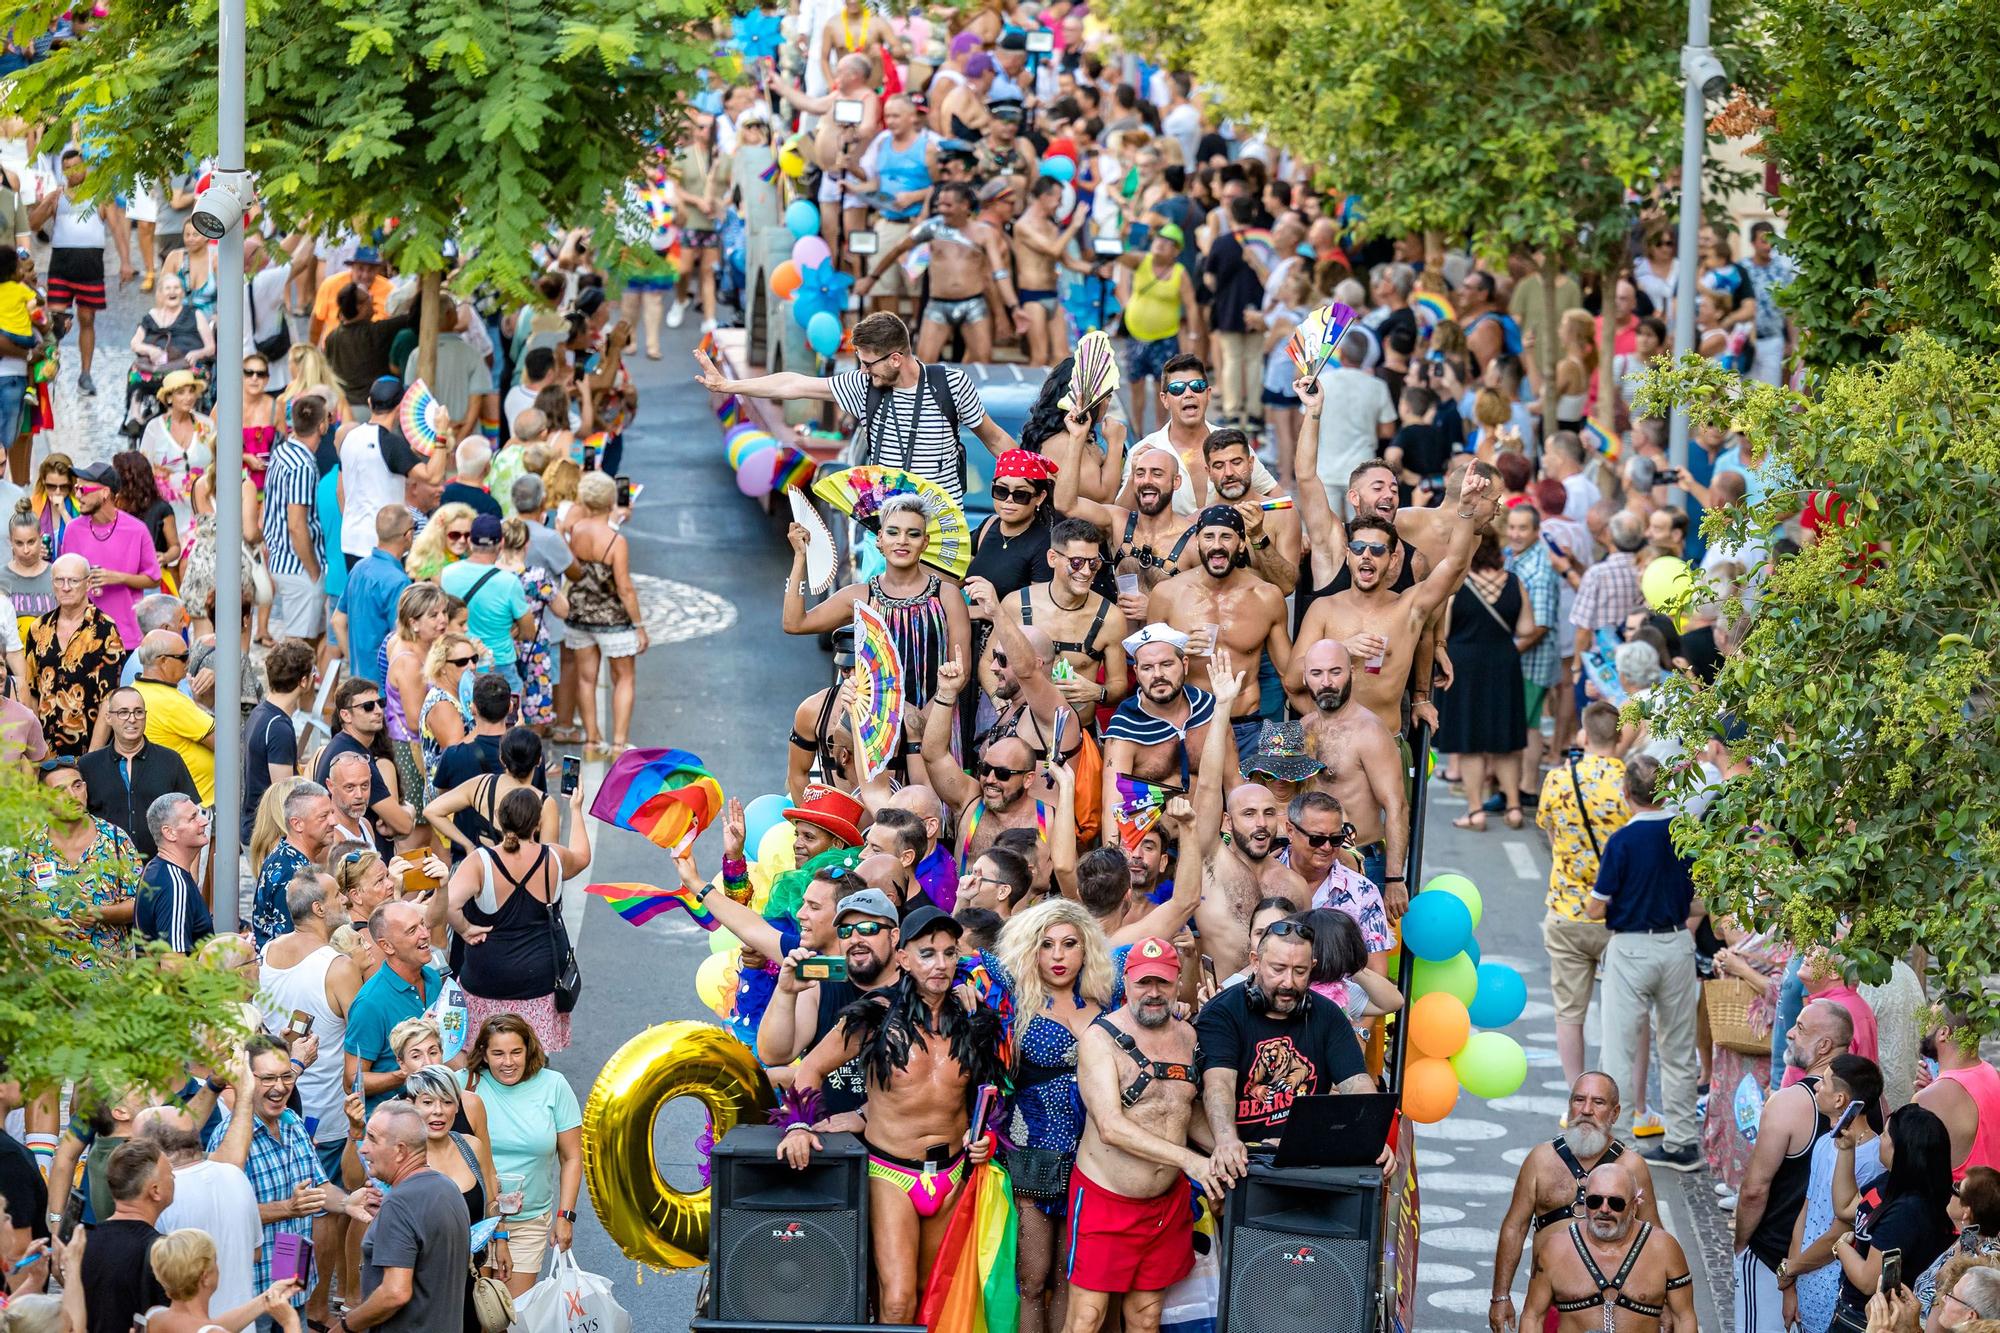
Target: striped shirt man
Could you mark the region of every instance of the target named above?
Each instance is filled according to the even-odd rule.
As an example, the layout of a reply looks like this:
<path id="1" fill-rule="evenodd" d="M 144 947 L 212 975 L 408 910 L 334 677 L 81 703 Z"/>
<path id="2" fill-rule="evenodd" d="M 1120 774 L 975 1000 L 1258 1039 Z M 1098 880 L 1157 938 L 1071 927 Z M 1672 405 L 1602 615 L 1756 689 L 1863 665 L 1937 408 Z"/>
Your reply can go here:
<path id="1" fill-rule="evenodd" d="M 295 438 L 288 436 L 273 449 L 267 466 L 263 526 L 266 566 L 273 575 L 305 576 L 306 568 L 294 547 L 288 517 L 290 505 L 304 507 L 315 554 L 324 549 L 317 504 L 319 473 L 313 450 Z"/>
<path id="2" fill-rule="evenodd" d="M 176 953 L 187 955 L 214 932 L 213 919 L 194 878 L 187 870 L 163 856 L 155 856 L 144 868 L 134 916 L 134 928 L 145 938 L 162 940 Z"/>

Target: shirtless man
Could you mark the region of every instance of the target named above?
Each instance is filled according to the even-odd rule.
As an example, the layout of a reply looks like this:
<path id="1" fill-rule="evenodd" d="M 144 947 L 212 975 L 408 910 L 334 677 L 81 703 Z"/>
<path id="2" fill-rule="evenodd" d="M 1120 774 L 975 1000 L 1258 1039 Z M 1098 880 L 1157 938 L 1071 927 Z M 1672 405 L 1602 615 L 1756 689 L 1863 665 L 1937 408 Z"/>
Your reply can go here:
<path id="1" fill-rule="evenodd" d="M 1670 1310 L 1674 1329 L 1694 1329 L 1696 1324 L 1691 1274 L 1682 1248 L 1670 1234 L 1637 1217 L 1638 1189 L 1623 1160 L 1600 1164 L 1586 1177 L 1583 1204 L 1588 1219 L 1546 1229 L 1536 1241 L 1534 1270 L 1520 1321 L 1525 1328 L 1539 1328 L 1552 1307 L 1560 1313 L 1556 1328 L 1563 1333 L 1653 1333 L 1661 1327 L 1663 1313 Z"/>
<path id="2" fill-rule="evenodd" d="M 1200 771 L 1211 776 L 1196 786 L 1194 832 L 1207 885 L 1194 915 L 1204 951 L 1213 959 L 1218 976 L 1229 976 L 1242 968 L 1248 960 L 1250 919 L 1258 900 L 1280 895 L 1300 904 L 1311 901 L 1311 888 L 1299 874 L 1273 856 L 1284 828 L 1284 813 L 1270 789 L 1254 782 L 1237 785 L 1223 798 L 1226 782 L 1214 778 L 1226 772 L 1222 729 L 1211 727 Z M 1217 709 L 1226 709 L 1243 689 L 1243 675 L 1233 670 L 1231 654 L 1218 649 L 1213 686 Z"/>
<path id="3" fill-rule="evenodd" d="M 1545 1228 L 1570 1222 L 1584 1199 L 1586 1176 L 1601 1163 L 1620 1161 L 1631 1168 L 1636 1194 L 1633 1204 L 1641 1221 L 1660 1225 L 1649 1169 L 1636 1154 L 1626 1155 L 1622 1144 L 1611 1134 L 1619 1112 L 1619 1091 L 1610 1075 L 1592 1071 L 1581 1075 L 1570 1090 L 1568 1128 L 1554 1140 L 1534 1146 L 1522 1164 L 1498 1238 L 1489 1321 L 1492 1333 L 1514 1333 L 1517 1317 L 1510 1290 L 1527 1240 Z"/>
<path id="4" fill-rule="evenodd" d="M 1283 593 L 1250 569 L 1244 519 L 1235 507 L 1219 503 L 1204 510 L 1195 524 L 1195 545 L 1200 565 L 1155 587 L 1148 601 L 1147 622 L 1164 623 L 1189 636 L 1189 680 L 1198 686 L 1211 687 L 1210 658 L 1227 648 L 1232 656 L 1251 664 L 1252 680 L 1260 653 L 1268 652 L 1281 677 L 1290 667 L 1292 654 Z M 1231 716 L 1238 752 L 1253 749 L 1261 731 L 1259 692 L 1253 689 L 1237 702 Z M 1209 626 L 1219 626 L 1219 642 L 1211 641 Z"/>
<path id="5" fill-rule="evenodd" d="M 862 85 L 870 89 L 880 87 L 883 81 L 877 53 L 886 47 L 897 53 L 899 58 L 908 58 L 908 43 L 895 36 L 884 17 L 870 9 L 864 0 L 845 0 L 843 9 L 825 22 L 821 57 L 829 84 L 839 88 L 840 66 L 852 58 L 867 62 Z"/>
<path id="6" fill-rule="evenodd" d="M 1304 690 L 1313 705 L 1304 720 L 1307 750 L 1324 766 L 1318 783 L 1341 804 L 1346 821 L 1354 827 L 1355 850 L 1361 855 L 1363 873 L 1383 890 L 1384 907 L 1392 921 L 1398 919 L 1409 903 L 1405 878 L 1408 825 L 1408 795 L 1402 758 L 1393 733 L 1353 696 L 1354 675 L 1347 647 L 1334 639 L 1314 642 L 1302 656 Z"/>
<path id="7" fill-rule="evenodd" d="M 964 362 L 986 362 L 992 359 L 992 315 L 985 295 L 990 278 L 996 287 L 1017 332 L 1025 333 L 1027 319 L 1014 288 L 1005 236 L 991 225 L 975 219 L 976 198 L 970 185 L 950 181 L 938 188 L 934 216 L 910 232 L 878 260 L 872 272 L 856 285 L 855 296 L 865 300 L 870 289 L 916 244 L 930 243 L 929 298 L 922 316 L 916 354 L 920 361 L 937 361 L 942 355 L 955 328 L 964 335 Z"/>
<path id="8" fill-rule="evenodd" d="M 817 1044 L 800 1065 L 790 1103 L 796 1114 L 781 1143 L 777 1156 L 799 1170 L 825 1145 L 802 1118 L 805 1093 L 816 1091 L 828 1073 L 857 1058 L 865 1075 L 871 1226 L 881 1323 L 912 1324 L 935 1256 L 958 1199 L 967 1168 L 984 1164 L 991 1155 L 991 1136 L 974 1141 L 969 1130 L 970 1103 L 981 1084 L 998 1083 L 1007 1071 L 1000 1055 L 1002 1032 L 999 1015 L 984 1006 L 966 1010 L 954 990 L 963 927 L 937 909 L 919 909 L 906 920 L 899 952 L 905 976 L 896 987 L 865 997 L 842 1012 L 840 1026 Z"/>
<path id="9" fill-rule="evenodd" d="M 1355 678 L 1354 695 L 1393 734 L 1402 730 L 1401 706 L 1405 682 L 1409 680 L 1416 648 L 1427 618 L 1446 598 L 1467 569 L 1479 527 L 1476 503 L 1490 484 L 1482 477 L 1467 475 L 1453 538 L 1442 562 L 1424 579 L 1400 594 L 1389 588 L 1390 560 L 1401 545 L 1393 526 L 1378 517 L 1362 516 L 1347 527 L 1347 556 L 1354 586 L 1313 603 L 1300 629 L 1299 640 L 1309 642 L 1329 637 L 1343 642 L 1364 670 Z M 1429 698 L 1429 681 L 1419 680 L 1412 715 L 1436 728 L 1438 718 Z M 1296 663 L 1286 677 L 1287 693 L 1296 693 L 1304 682 Z"/>
<path id="10" fill-rule="evenodd" d="M 1224 428 L 1211 433 L 1201 448 L 1213 502 L 1232 506 L 1243 519 L 1251 562 L 1257 574 L 1275 586 L 1282 596 L 1291 594 L 1297 584 L 1301 547 L 1301 529 L 1297 509 L 1266 511 L 1261 508 L 1262 500 L 1278 493 L 1274 484 L 1267 490 L 1258 489 L 1256 475 L 1261 469 L 1245 432 L 1234 428 Z M 1198 557 L 1194 552 L 1183 552 L 1181 568 L 1193 567 Z"/>
<path id="11" fill-rule="evenodd" d="M 1057 270 L 1069 245 L 1090 219 L 1089 209 L 1074 206 L 1068 225 L 1060 225 L 1055 218 L 1063 195 L 1063 182 L 1051 177 L 1038 177 L 1028 191 L 1028 207 L 1013 228 L 1013 247 L 1018 290 L 1026 320 L 1028 355 L 1030 365 L 1052 366 L 1058 361 L 1054 334 L 1060 323 Z"/>
<path id="12" fill-rule="evenodd" d="M 1140 586 L 1131 592 L 1120 591 L 1116 603 L 1129 624 L 1146 624 L 1147 601 L 1151 588 L 1171 577 L 1184 551 L 1192 543 L 1192 530 L 1172 506 L 1181 463 L 1171 448 L 1155 444 L 1143 448 L 1131 459 L 1130 484 L 1132 508 L 1102 503 L 1081 494 L 1079 467 L 1065 467 L 1058 473 L 1054 501 L 1057 511 L 1093 524 L 1109 538 L 1114 569 L 1121 575 L 1137 574 Z"/>
<path id="13" fill-rule="evenodd" d="M 1185 682 L 1186 636 L 1164 624 L 1150 624 L 1123 641 L 1134 666 L 1136 692 L 1122 702 L 1104 732 L 1103 757 L 1104 829 L 1115 829 L 1116 776 L 1122 774 L 1187 792 L 1206 765 L 1207 729 L 1217 709 L 1213 695 Z M 1226 776 L 1238 771 L 1235 741 L 1231 733 L 1223 742 L 1221 773 Z"/>
<path id="14" fill-rule="evenodd" d="M 1129 688 L 1127 663 L 1118 646 L 1128 633 L 1128 621 L 1119 609 L 1091 587 L 1103 563 L 1099 530 L 1090 522 L 1071 516 L 1055 523 L 1047 557 L 1054 576 L 1047 582 L 1031 583 L 1003 603 L 1000 616 L 1009 623 L 1044 630 L 1056 654 L 1072 668 L 1071 679 L 1054 681 L 1055 688 L 1087 724 L 1097 704 L 1115 704 L 1125 696 Z M 1095 679 L 1101 666 L 1105 677 L 1101 684 Z"/>
<path id="15" fill-rule="evenodd" d="M 833 35 L 842 16 L 830 21 L 826 55 L 830 64 L 829 93 L 815 97 L 775 74 L 766 75 L 767 85 L 798 110 L 819 117 L 814 129 L 813 158 L 822 173 L 818 190 L 821 234 L 837 256 L 845 250 L 844 236 L 867 226 L 867 208 L 855 176 L 861 151 L 873 142 L 882 125 L 882 99 L 876 88 L 879 82 L 872 48 L 834 59 Z M 859 104 L 860 116 L 858 123 L 835 112 L 845 104 Z M 869 14 L 869 26 L 883 25 L 880 16 Z"/>
<path id="16" fill-rule="evenodd" d="M 929 777 L 938 796 L 956 811 L 959 834 L 958 861 L 965 865 L 987 849 L 1002 830 L 1010 828 L 1042 828 L 1047 811 L 1030 789 L 1045 790 L 1029 741 L 1010 733 L 989 740 L 977 758 L 977 781 L 950 762 L 939 763 Z M 929 753 L 948 756 L 957 700 L 967 681 L 963 660 L 956 655 L 939 667 L 937 691 L 925 713 L 924 746 Z"/>
<path id="17" fill-rule="evenodd" d="M 1218 1199 L 1235 1177 L 1199 1150 L 1214 1143 L 1197 1095 L 1194 1028 L 1173 1014 L 1181 969 L 1179 955 L 1170 941 L 1155 936 L 1135 943 L 1126 958 L 1126 1006 L 1096 1018 L 1077 1044 L 1078 1085 L 1087 1112 L 1070 1179 L 1069 1222 L 1073 1246 L 1068 1273 L 1071 1286 L 1065 1333 L 1098 1333 L 1115 1296 L 1120 1299 L 1126 1333 L 1154 1333 L 1160 1326 L 1165 1291 L 1191 1271 L 1194 1262 L 1189 1180 L 1198 1180 L 1209 1198 Z"/>
<path id="18" fill-rule="evenodd" d="M 806 697 L 796 708 L 788 741 L 787 794 L 794 800 L 800 799 L 807 785 L 813 782 L 815 765 L 826 781 L 844 790 L 852 790 L 871 810 L 891 798 L 897 778 L 922 775 L 920 747 L 912 736 L 907 746 L 900 747 L 888 770 L 873 782 L 856 787 L 859 772 L 855 765 L 852 727 L 849 719 L 850 685 L 825 687 Z"/>

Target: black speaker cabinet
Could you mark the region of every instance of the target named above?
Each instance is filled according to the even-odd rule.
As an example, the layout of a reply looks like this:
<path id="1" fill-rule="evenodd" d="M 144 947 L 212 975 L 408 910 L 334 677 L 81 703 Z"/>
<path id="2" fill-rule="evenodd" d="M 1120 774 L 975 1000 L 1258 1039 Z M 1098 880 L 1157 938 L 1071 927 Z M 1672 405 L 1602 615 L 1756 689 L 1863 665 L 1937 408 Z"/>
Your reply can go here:
<path id="1" fill-rule="evenodd" d="M 846 1134 L 823 1135 L 824 1147 L 805 1170 L 795 1170 L 775 1157 L 782 1132 L 772 1125 L 746 1125 L 735 1128 L 713 1149 L 708 1318 L 722 1323 L 777 1328 L 786 1326 L 819 1328 L 864 1324 L 867 1318 L 870 1263 L 867 1154 L 857 1137 Z"/>
<path id="2" fill-rule="evenodd" d="M 1227 1194 L 1218 1333 L 1371 1333 L 1377 1328 L 1378 1276 L 1382 1254 L 1380 1171 L 1374 1167 L 1281 1170 L 1252 1162 L 1247 1177 Z"/>

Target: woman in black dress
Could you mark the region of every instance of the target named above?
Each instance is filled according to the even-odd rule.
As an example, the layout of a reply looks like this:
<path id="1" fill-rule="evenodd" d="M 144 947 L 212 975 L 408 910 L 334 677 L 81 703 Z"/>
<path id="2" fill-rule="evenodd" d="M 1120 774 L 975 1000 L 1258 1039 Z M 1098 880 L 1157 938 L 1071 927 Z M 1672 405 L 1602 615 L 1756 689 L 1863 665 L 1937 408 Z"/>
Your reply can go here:
<path id="1" fill-rule="evenodd" d="M 1518 798 L 1526 733 L 1526 708 L 1520 662 L 1521 646 L 1538 632 L 1521 581 L 1505 569 L 1498 540 L 1490 531 L 1481 533 L 1466 580 L 1453 598 L 1448 647 L 1454 670 L 1453 685 L 1438 696 L 1440 722 L 1434 747 L 1445 755 L 1458 755 L 1468 812 L 1453 822 L 1456 827 L 1484 831 L 1487 782 L 1490 775 L 1510 801 L 1504 816 L 1509 827 L 1520 828 L 1523 821 Z"/>

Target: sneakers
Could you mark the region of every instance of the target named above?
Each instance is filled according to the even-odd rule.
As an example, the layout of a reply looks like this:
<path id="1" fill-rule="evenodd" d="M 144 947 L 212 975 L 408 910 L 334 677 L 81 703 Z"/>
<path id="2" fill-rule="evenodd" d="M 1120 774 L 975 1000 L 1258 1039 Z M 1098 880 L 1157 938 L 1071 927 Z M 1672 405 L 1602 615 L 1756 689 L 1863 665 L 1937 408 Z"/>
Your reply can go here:
<path id="1" fill-rule="evenodd" d="M 1670 1149 L 1660 1144 L 1644 1144 L 1636 1149 L 1637 1155 L 1655 1169 L 1666 1169 L 1681 1172 L 1692 1172 L 1702 1168 L 1705 1162 L 1698 1148 L 1690 1145 L 1677 1149 Z"/>
<path id="2" fill-rule="evenodd" d="M 78 389 L 81 396 L 92 397 L 96 396 L 97 390 L 91 375 L 86 369 L 79 372 L 78 381 Z"/>
<path id="3" fill-rule="evenodd" d="M 689 308 L 689 302 L 675 302 L 669 309 L 666 318 L 666 323 L 669 328 L 678 328 L 682 326 Z"/>
<path id="4" fill-rule="evenodd" d="M 1664 1127 L 1658 1114 L 1649 1113 L 1635 1118 L 1632 1133 L 1635 1138 L 1648 1138 L 1662 1136 Z"/>
<path id="5" fill-rule="evenodd" d="M 1718 1205 L 1724 1212 L 1735 1212 L 1738 1202 L 1738 1194 L 1733 1191 L 1719 1197 Z"/>
<path id="6" fill-rule="evenodd" d="M 718 325 L 717 321 L 712 319 L 707 319 L 702 322 L 700 331 L 704 336 L 713 332 L 717 329 Z"/>

